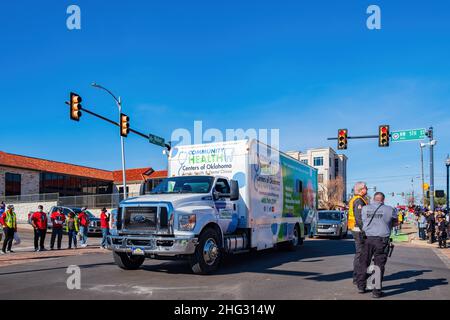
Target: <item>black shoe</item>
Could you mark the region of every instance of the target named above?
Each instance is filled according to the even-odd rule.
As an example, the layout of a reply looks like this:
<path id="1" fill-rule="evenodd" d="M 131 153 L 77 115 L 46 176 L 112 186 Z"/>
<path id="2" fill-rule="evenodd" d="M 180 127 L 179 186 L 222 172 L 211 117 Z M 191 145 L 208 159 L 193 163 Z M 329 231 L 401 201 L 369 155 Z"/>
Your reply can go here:
<path id="1" fill-rule="evenodd" d="M 40 248 L 39 252 L 40 251 L 46 251 L 48 250 L 44 248 Z"/>
<path id="2" fill-rule="evenodd" d="M 372 294 L 372 298 L 373 298 L 377 299 L 382 297 L 383 295 L 384 294 L 380 291 L 373 291 Z"/>
<path id="3" fill-rule="evenodd" d="M 16 253 L 12 250 L 8 250 L 8 253 Z"/>
<path id="4" fill-rule="evenodd" d="M 366 293 L 366 288 L 364 288 L 358 287 L 358 292 L 359 294 L 363 294 Z"/>

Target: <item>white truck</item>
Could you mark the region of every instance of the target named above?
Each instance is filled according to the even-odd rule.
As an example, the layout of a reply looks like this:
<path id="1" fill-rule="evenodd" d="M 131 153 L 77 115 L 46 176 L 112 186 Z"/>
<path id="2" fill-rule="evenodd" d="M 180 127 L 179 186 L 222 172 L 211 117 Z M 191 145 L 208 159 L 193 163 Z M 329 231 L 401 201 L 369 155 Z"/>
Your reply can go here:
<path id="1" fill-rule="evenodd" d="M 282 153 L 256 140 L 242 140 L 207 144 L 173 147 L 168 156 L 168 177 L 150 192 L 146 192 L 145 187 L 141 188 L 141 196 L 127 199 L 120 203 L 115 224 L 117 228 L 108 239 L 108 247 L 113 253 L 115 264 L 124 269 L 138 269 L 146 258 L 163 259 L 188 259 L 194 273 L 207 274 L 216 270 L 225 254 L 247 252 L 251 250 L 261 250 L 283 245 L 292 248 L 302 244 L 309 225 L 317 210 L 317 170 Z"/>

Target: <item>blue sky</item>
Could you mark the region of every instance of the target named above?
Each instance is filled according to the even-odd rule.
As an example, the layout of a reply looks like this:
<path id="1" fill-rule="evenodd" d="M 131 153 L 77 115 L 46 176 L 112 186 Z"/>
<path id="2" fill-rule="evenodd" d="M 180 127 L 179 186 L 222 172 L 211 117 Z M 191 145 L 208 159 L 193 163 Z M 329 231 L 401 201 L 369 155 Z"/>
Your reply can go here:
<path id="1" fill-rule="evenodd" d="M 193 129 L 194 120 L 202 120 L 204 129 L 213 128 L 276 128 L 280 129 L 282 150 L 304 150 L 311 147 L 336 146 L 326 137 L 335 136 L 338 128 L 347 127 L 351 135 L 376 134 L 379 124 L 390 124 L 393 130 L 434 126 L 438 144 L 436 148 L 436 189 L 445 188 L 444 158 L 450 150 L 450 26 L 448 1 L 364 0 L 332 1 L 139 1 L 48 1 L 3 2 L 0 6 L 1 57 L 0 62 L 0 110 L 4 126 L 0 136 L 0 150 L 107 169 L 121 168 L 118 129 L 85 114 L 79 123 L 70 121 L 65 101 L 72 89 L 83 96 L 84 106 L 112 118 L 118 115 L 110 96 L 89 86 L 94 81 L 105 85 L 123 98 L 124 111 L 130 116 L 132 127 L 169 138 L 175 128 Z M 419 193 L 420 156 L 418 142 L 395 144 L 389 148 L 379 149 L 375 140 L 351 140 L 347 151 L 349 184 L 361 179 L 385 192 L 410 192 L 413 176 L 415 189 Z M 166 166 L 161 150 L 135 135 L 126 139 L 127 167 L 151 166 L 159 170 Z M 366 8 L 371 4 L 380 5 L 382 12 L 382 30 L 372 32 L 366 28 Z M 81 7 L 82 30 L 70 31 L 66 28 L 66 9 L 72 3 Z M 400 198 L 387 197 L 392 204 Z"/>

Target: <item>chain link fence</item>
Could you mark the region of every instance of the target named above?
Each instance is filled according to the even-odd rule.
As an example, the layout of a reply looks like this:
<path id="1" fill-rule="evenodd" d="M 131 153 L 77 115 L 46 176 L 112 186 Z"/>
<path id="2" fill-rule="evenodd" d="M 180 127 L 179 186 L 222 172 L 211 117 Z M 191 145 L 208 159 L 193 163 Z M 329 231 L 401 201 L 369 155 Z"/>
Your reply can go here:
<path id="1" fill-rule="evenodd" d="M 56 201 L 60 198 L 58 193 L 50 193 L 48 194 L 33 194 L 29 195 L 9 196 L 0 196 L 0 202 L 3 202 L 2 201 L 7 204 L 12 203 L 28 203 L 39 202 Z"/>
<path id="2" fill-rule="evenodd" d="M 86 207 L 91 209 L 112 208 L 118 207 L 118 204 L 124 199 L 124 195 L 119 193 L 113 194 L 87 195 L 63 197 L 60 197 L 58 193 L 52 193 L 50 194 L 39 194 L 15 196 L 0 197 L 0 202 L 2 201 L 8 204 L 12 204 L 41 202 L 56 201 L 59 206 L 74 207 L 80 208 L 81 207 Z M 139 193 L 129 193 L 127 197 L 132 197 L 139 196 Z"/>
<path id="3" fill-rule="evenodd" d="M 124 194 L 118 194 L 86 195 L 81 196 L 61 197 L 58 198 L 58 206 L 75 207 L 86 207 L 92 209 L 99 209 L 104 207 L 109 208 L 113 208 L 118 207 L 118 205 L 124 198 Z M 127 197 L 134 197 L 140 195 L 137 193 L 129 193 Z"/>

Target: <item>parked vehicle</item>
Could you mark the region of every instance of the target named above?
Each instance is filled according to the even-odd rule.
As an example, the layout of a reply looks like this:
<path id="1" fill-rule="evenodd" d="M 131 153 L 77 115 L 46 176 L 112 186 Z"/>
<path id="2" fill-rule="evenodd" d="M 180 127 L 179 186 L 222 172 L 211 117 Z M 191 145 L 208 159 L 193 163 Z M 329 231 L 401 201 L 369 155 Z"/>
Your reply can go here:
<path id="1" fill-rule="evenodd" d="M 324 236 L 341 238 L 345 238 L 348 232 L 347 221 L 347 212 L 334 210 L 325 210 L 323 211 L 318 211 L 314 231 L 314 236 Z"/>
<path id="2" fill-rule="evenodd" d="M 302 244 L 310 223 L 316 212 L 317 204 L 317 170 L 255 140 L 243 140 L 217 143 L 176 147 L 171 150 L 169 156 L 169 178 L 164 179 L 151 193 L 124 200 L 119 205 L 114 235 L 108 237 L 109 247 L 117 265 L 124 269 L 138 269 L 146 258 L 167 259 L 179 258 L 189 260 L 193 272 L 201 274 L 210 273 L 217 269 L 224 254 L 247 252 L 251 250 L 260 250 L 281 246 L 293 249 Z M 141 193 L 146 193 L 144 185 Z"/>
<path id="3" fill-rule="evenodd" d="M 92 235 L 100 235 L 102 234 L 100 222 L 100 219 L 98 218 L 88 210 L 85 210 L 86 213 L 89 217 L 90 222 L 88 230 L 88 233 Z M 52 229 L 52 223 L 50 218 L 51 214 L 57 210 L 59 208 L 66 217 L 67 218 L 69 213 L 72 212 L 77 216 L 81 212 L 81 208 L 55 206 L 54 206 L 52 206 L 47 215 L 48 217 L 48 229 Z"/>

